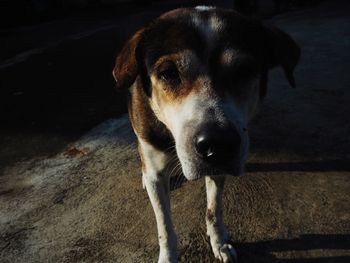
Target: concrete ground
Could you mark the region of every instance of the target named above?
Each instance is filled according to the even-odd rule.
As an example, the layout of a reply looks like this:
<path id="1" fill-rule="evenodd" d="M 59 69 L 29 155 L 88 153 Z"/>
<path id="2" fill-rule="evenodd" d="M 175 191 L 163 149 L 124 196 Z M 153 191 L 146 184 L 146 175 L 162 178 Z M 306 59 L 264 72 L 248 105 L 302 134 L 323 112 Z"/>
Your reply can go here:
<path id="1" fill-rule="evenodd" d="M 155 220 L 146 192 L 141 187 L 140 167 L 134 136 L 126 117 L 112 118 L 125 109 L 123 97 L 114 93 L 110 74 L 114 55 L 128 34 L 160 11 L 154 10 L 104 21 L 95 26 L 97 22 L 67 33 L 63 32 L 60 39 L 54 38 L 46 42 L 38 35 L 38 46 L 27 51 L 16 52 L 0 62 L 1 105 L 0 156 L 0 262 L 156 262 L 158 250 Z M 350 4 L 345 0 L 327 1 L 316 7 L 277 16 L 269 21 L 289 32 L 302 47 L 302 59 L 296 73 L 297 89 L 290 89 L 280 70 L 272 71 L 268 94 L 258 115 L 249 128 L 252 143 L 246 176 L 238 178 L 228 178 L 225 190 L 225 220 L 232 236 L 232 241 L 237 249 L 240 262 L 329 263 L 350 262 L 350 121 L 350 76 L 348 72 L 350 65 Z M 203 179 L 193 182 L 187 182 L 171 193 L 173 218 L 178 235 L 180 262 L 214 262 L 205 233 L 205 189 Z M 20 46 L 18 35 L 9 34 L 7 43 Z M 98 125 L 81 137 L 82 132 Z"/>

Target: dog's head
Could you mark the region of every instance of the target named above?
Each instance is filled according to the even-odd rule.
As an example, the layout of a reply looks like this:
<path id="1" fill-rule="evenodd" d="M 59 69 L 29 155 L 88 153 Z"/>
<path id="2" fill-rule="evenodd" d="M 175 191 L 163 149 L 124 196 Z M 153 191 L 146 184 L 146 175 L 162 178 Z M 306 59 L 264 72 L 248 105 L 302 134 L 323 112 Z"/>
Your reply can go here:
<path id="1" fill-rule="evenodd" d="M 276 28 L 267 27 L 258 22 L 242 16 L 233 11 L 204 7 L 193 8 L 173 10 L 163 15 L 148 26 L 138 31 L 126 44 L 117 58 L 113 74 L 120 89 L 132 86 L 142 89 L 156 117 L 165 125 L 175 140 L 176 150 L 186 178 L 191 180 L 207 174 L 229 174 L 238 175 L 242 172 L 248 149 L 247 122 L 253 114 L 260 99 L 266 95 L 267 73 L 270 68 L 281 65 L 290 84 L 294 86 L 293 71 L 301 54 L 299 48 L 289 36 Z"/>

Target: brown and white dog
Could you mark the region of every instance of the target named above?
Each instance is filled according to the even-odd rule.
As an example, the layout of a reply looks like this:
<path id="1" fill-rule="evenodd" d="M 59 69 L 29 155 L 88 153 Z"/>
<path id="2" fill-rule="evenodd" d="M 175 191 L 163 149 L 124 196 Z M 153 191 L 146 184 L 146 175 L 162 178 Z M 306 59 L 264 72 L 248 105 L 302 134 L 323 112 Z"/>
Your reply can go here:
<path id="1" fill-rule="evenodd" d="M 207 231 L 214 255 L 222 262 L 236 262 L 236 252 L 229 242 L 229 236 L 223 223 L 221 200 L 225 175 L 237 176 L 243 173 L 248 151 L 247 123 L 253 115 L 259 103 L 266 93 L 268 69 L 281 65 L 289 82 L 294 87 L 293 71 L 299 59 L 300 50 L 290 36 L 276 28 L 264 26 L 259 22 L 240 15 L 234 11 L 201 6 L 194 8 L 177 9 L 164 14 L 147 26 L 137 31 L 126 44 L 117 58 L 113 74 L 117 82 L 117 88 L 122 89 L 130 88 L 129 116 L 139 144 L 139 151 L 142 162 L 142 178 L 154 210 L 157 223 L 160 252 L 158 262 L 177 262 L 177 251 L 176 236 L 171 222 L 169 192 L 169 175 L 166 168 L 175 158 L 181 166 L 183 174 L 189 181 L 205 177 L 207 193 Z"/>

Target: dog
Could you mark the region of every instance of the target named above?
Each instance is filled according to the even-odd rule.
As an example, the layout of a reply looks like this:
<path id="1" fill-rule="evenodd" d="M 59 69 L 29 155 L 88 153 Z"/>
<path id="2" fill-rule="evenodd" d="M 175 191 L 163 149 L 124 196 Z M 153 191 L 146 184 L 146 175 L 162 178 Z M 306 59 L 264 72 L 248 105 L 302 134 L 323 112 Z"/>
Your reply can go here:
<path id="1" fill-rule="evenodd" d="M 247 124 L 257 110 L 259 103 L 265 96 L 267 91 L 268 70 L 276 66 L 281 66 L 290 85 L 295 88 L 293 73 L 300 56 L 300 48 L 289 35 L 274 27 L 265 26 L 260 22 L 241 15 L 234 11 L 204 6 L 200 6 L 193 8 L 180 8 L 165 13 L 145 27 L 137 31 L 127 42 L 118 55 L 112 72 L 119 90 L 130 89 L 128 107 L 129 117 L 138 141 L 138 146 L 142 167 L 142 181 L 146 189 L 156 217 L 160 250 L 158 262 L 178 262 L 177 241 L 171 219 L 169 193 L 169 175 L 166 168 L 175 158 L 181 166 L 184 177 L 190 181 L 205 177 L 207 196 L 207 204 L 206 219 L 207 231 L 214 256 L 222 262 L 237 262 L 237 256 L 235 250 L 229 242 L 229 235 L 223 222 L 222 211 L 222 198 L 225 176 L 238 176 L 242 174 L 247 157 L 249 144 Z"/>

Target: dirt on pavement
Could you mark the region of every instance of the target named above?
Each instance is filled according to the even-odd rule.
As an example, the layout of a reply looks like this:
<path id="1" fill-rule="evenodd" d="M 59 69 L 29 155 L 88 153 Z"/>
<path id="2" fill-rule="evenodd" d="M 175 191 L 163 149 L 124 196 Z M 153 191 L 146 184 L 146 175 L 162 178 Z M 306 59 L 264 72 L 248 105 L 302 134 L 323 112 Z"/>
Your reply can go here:
<path id="1" fill-rule="evenodd" d="M 225 220 L 232 236 L 232 242 L 237 249 L 240 262 L 256 262 L 331 263 L 350 262 L 350 209 L 349 205 L 350 185 L 350 76 L 348 72 L 350 65 L 350 16 L 350 5 L 345 1 L 324 1 L 319 7 L 277 16 L 270 21 L 292 35 L 302 48 L 302 59 L 296 71 L 297 89 L 290 89 L 280 69 L 272 71 L 267 97 L 249 129 L 251 140 L 250 156 L 245 176 L 237 178 L 228 178 L 224 192 Z M 80 138 L 52 154 L 9 162 L 2 166 L 0 177 L 0 262 L 156 262 L 158 254 L 157 232 L 154 215 L 146 193 L 142 188 L 139 162 L 135 139 L 126 116 L 105 121 Z M 171 193 L 173 219 L 177 234 L 181 262 L 214 262 L 209 243 L 205 233 L 205 190 L 204 179 L 193 182 L 186 182 Z M 103 41 L 108 41 L 108 35 L 112 31 L 104 31 Z"/>

